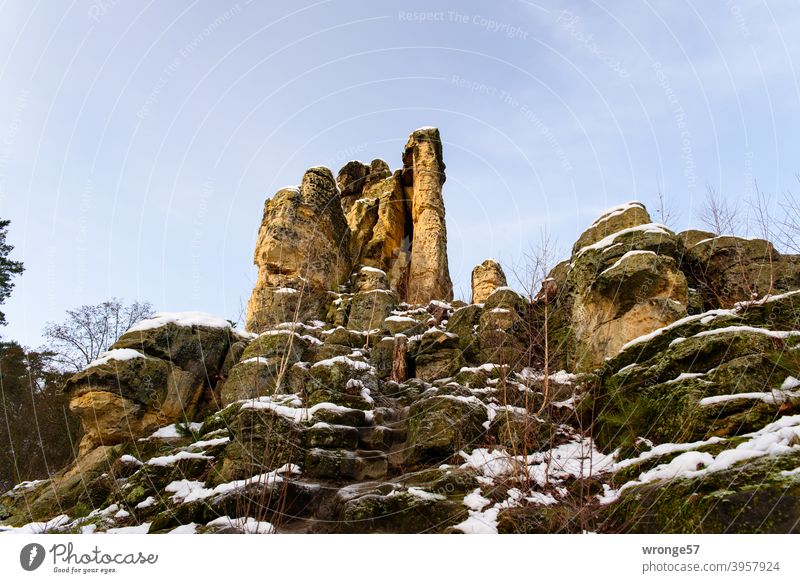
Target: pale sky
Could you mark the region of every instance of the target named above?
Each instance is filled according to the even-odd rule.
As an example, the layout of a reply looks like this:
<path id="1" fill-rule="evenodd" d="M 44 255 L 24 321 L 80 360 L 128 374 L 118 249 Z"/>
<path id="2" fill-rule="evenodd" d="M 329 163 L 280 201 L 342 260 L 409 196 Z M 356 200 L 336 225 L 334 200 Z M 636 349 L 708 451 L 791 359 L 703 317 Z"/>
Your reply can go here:
<path id="1" fill-rule="evenodd" d="M 0 217 L 12 220 L 9 239 L 26 268 L 4 310 L 10 323 L 0 334 L 35 348 L 46 321 L 63 319 L 65 309 L 114 297 L 152 301 L 159 310 L 200 310 L 236 319 L 256 280 L 252 256 L 264 200 L 285 184 L 297 184 L 306 168 L 323 163 L 336 171 L 349 159 L 383 158 L 396 169 L 408 133 L 420 125 L 440 127 L 448 176 L 445 186 L 450 266 L 458 297 L 468 297 L 470 269 L 489 256 L 512 268 L 546 225 L 564 251 L 603 208 L 634 199 L 651 204 L 660 189 L 680 214 L 674 228 L 697 226 L 696 213 L 708 184 L 737 201 L 752 195 L 754 178 L 765 193 L 780 193 L 797 186 L 800 86 L 794 64 L 800 57 L 800 5 L 796 2 L 698 2 L 359 1 L 345 0 L 252 2 L 79 0 L 69 1 L 0 0 Z"/>

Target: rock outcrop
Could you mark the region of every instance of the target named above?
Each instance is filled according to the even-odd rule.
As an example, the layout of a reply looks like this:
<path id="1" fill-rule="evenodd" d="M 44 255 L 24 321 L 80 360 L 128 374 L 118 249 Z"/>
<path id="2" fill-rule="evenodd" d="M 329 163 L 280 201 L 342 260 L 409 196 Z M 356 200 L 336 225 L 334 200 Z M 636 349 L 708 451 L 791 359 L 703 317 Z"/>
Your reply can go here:
<path id="1" fill-rule="evenodd" d="M 608 211 L 582 234 L 569 259 L 554 267 L 533 300 L 506 286 L 500 268 L 487 262 L 475 269 L 473 304 L 446 300 L 450 290 L 442 230 L 422 236 L 418 230 L 442 229 L 440 144 L 435 130 L 420 130 L 411 137 L 403 171 L 392 174 L 384 163 L 349 163 L 340 173 L 337 187 L 329 170 L 310 169 L 299 189 L 282 190 L 268 202 L 258 244 L 259 285 L 253 293 L 249 324 L 257 333 L 238 333 L 226 321 L 198 314 L 162 314 L 125 333 L 106 354 L 67 382 L 72 408 L 81 415 L 85 433 L 76 462 L 46 480 L 24 483 L 0 496 L 0 529 L 27 532 L 336 532 L 438 533 L 671 532 L 798 532 L 800 525 L 800 289 L 774 294 L 779 288 L 795 286 L 796 260 L 763 243 L 672 231 L 651 221 L 644 206 L 634 202 Z M 397 278 L 388 259 L 397 247 L 396 220 L 411 242 Z M 774 268 L 767 289 L 759 278 L 766 261 Z M 750 263 L 743 271 L 731 258 L 732 246 Z"/>
<path id="2" fill-rule="evenodd" d="M 397 294 L 398 300 L 423 305 L 432 300 L 452 299 L 452 285 L 448 270 L 445 215 L 442 187 L 445 180 L 441 141 L 436 128 L 423 128 L 412 133 L 403 155 L 403 168 L 393 173 L 386 161 L 375 159 L 369 165 L 356 161 L 349 162 L 339 171 L 336 181 L 327 168 L 313 168 L 307 171 L 299 188 L 284 188 L 266 202 L 255 253 L 258 277 L 248 305 L 247 330 L 257 332 L 277 323 L 315 319 L 325 321 L 333 311 L 338 324 L 347 325 L 348 311 L 332 304 L 337 300 L 331 292 L 348 291 L 348 284 L 363 265 L 386 273 L 389 290 Z"/>
<path id="3" fill-rule="evenodd" d="M 500 264 L 491 259 L 487 259 L 473 269 L 471 276 L 472 304 L 480 304 L 485 302 L 496 289 L 507 285 L 506 276 Z"/>
<path id="4" fill-rule="evenodd" d="M 605 359 L 614 355 L 629 341 L 670 323 L 686 315 L 688 310 L 688 286 L 686 277 L 679 267 L 683 249 L 674 233 L 664 226 L 652 223 L 646 209 L 639 203 L 634 202 L 609 210 L 580 236 L 568 264 L 560 266 L 551 273 L 551 284 L 556 290 L 559 329 L 553 330 L 556 335 L 569 335 L 569 366 L 584 370 L 599 366 Z"/>
<path id="5" fill-rule="evenodd" d="M 243 339 L 225 320 L 199 313 L 158 314 L 153 318 L 140 323 L 120 337 L 107 353 L 67 381 L 66 390 L 70 398 L 70 409 L 80 417 L 84 429 L 80 450 L 84 454 L 99 445 L 112 445 L 146 433 L 169 422 L 187 422 L 202 417 L 216 405 L 215 389 L 231 345 Z"/>
<path id="6" fill-rule="evenodd" d="M 404 151 L 402 177 L 407 197 L 411 202 L 411 214 L 414 227 L 410 267 L 408 281 L 407 301 L 411 303 L 423 303 L 431 299 L 452 299 L 452 285 L 449 274 L 447 255 L 445 215 L 442 187 L 445 181 L 445 166 L 442 154 L 442 146 L 438 128 L 422 128 L 411 134 Z"/>

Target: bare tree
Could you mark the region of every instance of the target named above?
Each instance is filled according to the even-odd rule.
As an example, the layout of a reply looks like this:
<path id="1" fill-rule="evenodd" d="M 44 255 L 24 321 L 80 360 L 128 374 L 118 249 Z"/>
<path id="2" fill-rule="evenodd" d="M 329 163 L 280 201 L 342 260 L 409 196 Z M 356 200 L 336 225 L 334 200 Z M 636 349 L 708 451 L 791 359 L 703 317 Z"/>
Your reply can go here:
<path id="1" fill-rule="evenodd" d="M 675 209 L 672 204 L 668 202 L 664 194 L 660 188 L 656 193 L 655 208 L 655 212 L 658 222 L 668 227 L 673 228 L 674 224 L 678 218 L 679 213 Z"/>
<path id="2" fill-rule="evenodd" d="M 707 192 L 699 216 L 700 220 L 703 224 L 717 235 L 732 234 L 738 231 L 741 225 L 740 210 L 737 204 L 729 203 L 713 186 L 707 186 Z"/>
<path id="3" fill-rule="evenodd" d="M 61 323 L 48 322 L 42 333 L 48 342 L 48 350 L 53 351 L 52 363 L 60 369 L 67 371 L 80 371 L 104 352 L 125 332 L 138 322 L 153 315 L 153 308 L 149 302 L 135 302 L 126 306 L 117 297 L 95 305 L 84 305 L 72 310 L 67 310 L 67 318 Z"/>

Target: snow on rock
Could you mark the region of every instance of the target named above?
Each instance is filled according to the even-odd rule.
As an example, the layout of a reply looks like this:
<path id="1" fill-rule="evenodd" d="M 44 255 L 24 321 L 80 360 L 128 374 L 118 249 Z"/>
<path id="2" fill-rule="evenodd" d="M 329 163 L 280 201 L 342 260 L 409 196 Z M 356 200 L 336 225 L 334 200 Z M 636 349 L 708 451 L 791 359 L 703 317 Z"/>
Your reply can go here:
<path id="1" fill-rule="evenodd" d="M 106 364 L 113 360 L 116 361 L 125 361 L 140 358 L 148 358 L 143 354 L 137 350 L 126 348 L 114 349 L 104 352 L 96 359 L 90 362 L 86 367 L 86 369 Z"/>
<path id="2" fill-rule="evenodd" d="M 599 218 L 594 221 L 590 226 L 590 228 L 594 227 L 605 222 L 611 218 L 622 214 L 631 208 L 635 207 L 646 208 L 641 202 L 634 200 L 607 209 L 600 214 Z"/>
<path id="3" fill-rule="evenodd" d="M 715 456 L 707 452 L 685 451 L 667 463 L 659 465 L 641 474 L 638 479 L 626 483 L 617 491 L 617 495 L 630 487 L 656 481 L 679 478 L 692 478 L 727 469 L 742 461 L 769 455 L 779 455 L 800 449 L 800 415 L 785 416 L 757 431 L 745 435 L 748 439 L 731 449 L 723 450 Z M 698 446 L 712 441 L 681 444 L 683 446 Z M 606 498 L 610 500 L 616 499 L 613 495 Z M 671 444 L 672 449 L 679 445 Z M 663 450 L 666 454 L 669 448 Z M 621 467 L 621 463 L 614 466 Z"/>
<path id="4" fill-rule="evenodd" d="M 476 511 L 481 511 L 485 507 L 491 503 L 491 500 L 483 496 L 480 488 L 477 488 L 465 496 L 463 502 L 464 505 L 471 510 Z"/>
<path id="5" fill-rule="evenodd" d="M 123 527 L 111 528 L 104 532 L 108 534 L 147 534 L 151 525 L 150 521 L 140 525 Z"/>
<path id="6" fill-rule="evenodd" d="M 41 534 L 55 531 L 69 523 L 70 519 L 67 515 L 61 514 L 47 521 L 39 522 L 32 522 L 19 527 L 8 527 L 4 526 L 0 527 L 0 532 L 7 532 L 17 534 Z"/>
<path id="7" fill-rule="evenodd" d="M 287 464 L 273 471 L 258 475 L 245 479 L 220 484 L 213 488 L 206 488 L 204 482 L 184 479 L 173 481 L 165 487 L 165 491 L 173 494 L 172 499 L 174 503 L 187 503 L 229 493 L 253 485 L 270 486 L 283 480 L 283 476 L 287 474 L 297 475 L 301 473 L 299 466 L 292 464 Z"/>
<path id="8" fill-rule="evenodd" d="M 697 333 L 694 338 L 705 337 L 713 335 L 733 333 L 743 332 L 761 334 L 769 336 L 773 338 L 782 339 L 786 339 L 790 337 L 800 335 L 800 331 L 776 331 L 750 326 L 739 325 L 737 326 L 730 326 L 708 330 Z"/>
<path id="9" fill-rule="evenodd" d="M 667 227 L 663 225 L 655 223 L 649 223 L 647 224 L 626 228 L 609 235 L 597 242 L 583 247 L 577 253 L 578 257 L 587 251 L 592 250 L 601 250 L 614 244 L 615 240 L 619 237 L 623 235 L 638 231 L 643 232 L 659 234 L 667 236 L 672 235 Z"/>
<path id="10" fill-rule="evenodd" d="M 206 460 L 213 459 L 213 457 L 200 453 L 184 451 L 180 451 L 177 453 L 172 455 L 160 456 L 152 458 L 146 462 L 149 465 L 161 467 L 172 465 L 182 460 L 195 459 L 202 459 Z"/>
<path id="11" fill-rule="evenodd" d="M 705 375 L 705 373 L 690 373 L 682 372 L 677 377 L 666 382 L 665 384 L 673 384 L 688 380 L 699 378 Z"/>
<path id="12" fill-rule="evenodd" d="M 226 319 L 203 312 L 193 311 L 188 311 L 184 312 L 161 312 L 157 313 L 151 318 L 141 321 L 129 329 L 128 332 L 139 332 L 161 327 L 170 324 L 187 327 L 198 326 L 213 328 L 231 328 L 231 324 Z"/>
<path id="13" fill-rule="evenodd" d="M 655 252 L 646 250 L 633 250 L 627 252 L 621 257 L 613 264 L 609 267 L 603 270 L 599 275 L 601 276 L 611 271 L 620 266 L 623 262 L 631 257 L 638 255 L 651 255 L 656 256 L 657 254 Z"/>
<path id="14" fill-rule="evenodd" d="M 149 495 L 146 499 L 138 503 L 136 506 L 137 509 L 143 509 L 151 507 L 156 501 L 154 497 Z"/>
<path id="15" fill-rule="evenodd" d="M 179 438 L 183 436 L 178 431 L 176 423 L 160 428 L 148 437 L 153 438 L 165 439 L 174 438 Z M 193 422 L 188 424 L 188 429 L 193 432 L 199 431 L 203 424 L 199 422 Z"/>
<path id="16" fill-rule="evenodd" d="M 620 352 L 624 351 L 632 346 L 649 341 L 674 328 L 696 321 L 702 321 L 702 323 L 706 323 L 718 317 L 731 315 L 735 314 L 734 310 L 728 309 L 714 309 L 703 313 L 687 316 L 649 333 L 638 337 L 631 340 L 621 347 Z"/>
<path id="17" fill-rule="evenodd" d="M 169 531 L 168 534 L 197 534 L 197 524 L 193 522 L 179 526 Z"/>
<path id="18" fill-rule="evenodd" d="M 354 360 L 346 356 L 338 356 L 320 361 L 312 365 L 312 368 L 325 367 L 330 367 L 339 364 L 345 364 L 354 370 L 363 371 L 369 371 L 373 370 L 371 366 L 365 362 Z"/>
<path id="19" fill-rule="evenodd" d="M 231 528 L 247 534 L 270 534 L 276 532 L 272 524 L 264 521 L 259 521 L 251 517 L 231 518 L 228 516 L 223 516 L 208 522 L 206 526 L 212 527 Z"/>
<path id="20" fill-rule="evenodd" d="M 781 404 L 791 398 L 800 397 L 800 392 L 781 390 L 775 390 L 770 392 L 751 392 L 731 394 L 719 395 L 702 398 L 699 402 L 700 406 L 705 407 L 727 402 L 741 400 L 758 400 L 771 405 Z"/>
<path id="21" fill-rule="evenodd" d="M 144 465 L 140 460 L 133 456 L 128 454 L 125 454 L 119 458 L 119 462 L 126 464 L 131 464 L 139 466 Z"/>

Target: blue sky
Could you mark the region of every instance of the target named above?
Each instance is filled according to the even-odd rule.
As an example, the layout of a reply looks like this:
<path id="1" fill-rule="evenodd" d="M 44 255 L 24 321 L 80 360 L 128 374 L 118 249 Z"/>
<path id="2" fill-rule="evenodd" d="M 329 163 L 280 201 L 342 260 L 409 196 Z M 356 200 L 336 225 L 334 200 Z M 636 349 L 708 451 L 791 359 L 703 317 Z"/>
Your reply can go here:
<path id="1" fill-rule="evenodd" d="M 635 198 L 651 204 L 659 190 L 680 214 L 673 227 L 697 226 L 696 213 L 708 184 L 732 200 L 752 196 L 754 178 L 766 193 L 781 193 L 797 185 L 800 87 L 794 65 L 800 57 L 800 8 L 796 2 L 576 2 L 376 1 L 162 2 L 6 0 L 0 3 L 0 217 L 11 219 L 10 241 L 27 267 L 4 310 L 10 323 L 1 334 L 36 347 L 45 321 L 62 319 L 65 309 L 114 297 L 151 300 L 161 310 L 200 310 L 237 318 L 255 279 L 252 255 L 264 200 L 284 185 L 298 183 L 305 168 L 322 163 L 337 171 L 347 160 L 383 158 L 396 168 L 408 133 L 418 126 L 437 125 L 442 133 L 448 178 L 445 185 L 450 263 L 457 296 L 467 297 L 471 267 L 490 256 L 514 267 L 546 226 L 564 250 L 604 208 Z"/>

